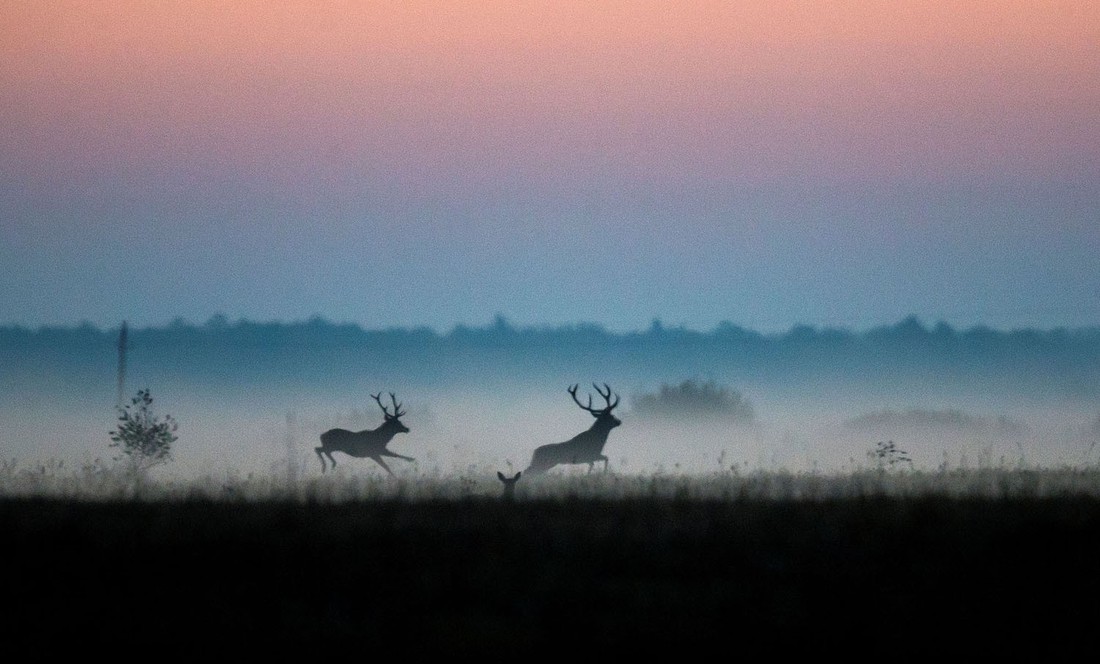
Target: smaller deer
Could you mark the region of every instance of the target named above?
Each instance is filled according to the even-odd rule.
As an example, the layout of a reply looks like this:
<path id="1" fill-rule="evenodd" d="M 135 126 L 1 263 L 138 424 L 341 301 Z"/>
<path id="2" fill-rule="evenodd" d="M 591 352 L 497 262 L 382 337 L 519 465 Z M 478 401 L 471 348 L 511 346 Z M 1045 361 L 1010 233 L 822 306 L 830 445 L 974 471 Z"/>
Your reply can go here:
<path id="1" fill-rule="evenodd" d="M 522 472 L 518 472 L 511 478 L 506 477 L 506 476 L 498 470 L 497 475 L 499 479 L 503 484 L 503 489 L 502 498 L 506 501 L 512 500 L 514 498 L 515 486 L 522 474 Z"/>
<path id="2" fill-rule="evenodd" d="M 342 452 L 354 458 L 370 458 L 380 465 L 390 476 L 394 474 L 381 457 L 393 457 L 413 462 L 414 458 L 395 453 L 387 449 L 388 444 L 396 434 L 411 431 L 398 419 L 406 413 L 401 411 L 401 405 L 396 400 L 395 395 L 391 391 L 390 395 L 394 411 L 392 415 L 380 399 L 381 393 L 372 396 L 384 413 L 384 421 L 377 429 L 354 432 L 339 428 L 329 430 L 320 435 L 321 446 L 314 448 L 322 464 L 322 473 L 326 472 L 325 456 L 331 463 L 333 469 L 336 465 L 332 452 Z"/>

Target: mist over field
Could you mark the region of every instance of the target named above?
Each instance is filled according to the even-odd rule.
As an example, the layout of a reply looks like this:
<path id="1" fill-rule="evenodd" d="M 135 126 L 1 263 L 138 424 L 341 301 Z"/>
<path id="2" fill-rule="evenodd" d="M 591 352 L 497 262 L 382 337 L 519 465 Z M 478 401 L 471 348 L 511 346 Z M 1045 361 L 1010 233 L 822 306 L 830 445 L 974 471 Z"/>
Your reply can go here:
<path id="1" fill-rule="evenodd" d="M 321 465 L 313 450 L 322 432 L 335 427 L 358 430 L 378 427 L 383 415 L 370 395 L 395 393 L 410 433 L 396 435 L 389 448 L 417 461 L 390 460 L 394 473 L 407 477 L 523 470 L 536 446 L 565 440 L 591 426 L 594 418 L 575 404 L 566 389 L 579 383 L 578 397 L 603 404 L 592 383 L 608 385 L 622 399 L 615 413 L 624 423 L 612 431 L 605 449 L 611 472 L 628 474 L 746 472 L 758 469 L 844 471 L 874 465 L 867 453 L 888 440 L 907 453 L 915 469 L 948 466 L 1070 466 L 1096 462 L 1100 423 L 1100 330 L 957 330 L 943 323 L 930 327 L 915 318 L 860 332 L 799 326 L 783 334 L 764 335 L 727 323 L 705 332 L 654 324 L 636 333 L 611 333 L 596 325 L 519 329 L 501 317 L 484 327 L 458 327 L 444 334 L 424 328 L 372 330 L 315 319 L 294 323 L 231 322 L 217 315 L 204 324 L 176 323 L 129 331 L 124 392 L 127 399 L 139 388 L 151 389 L 156 411 L 180 422 L 173 462 L 155 471 L 164 476 L 235 473 L 320 475 Z M 111 457 L 108 433 L 116 425 L 118 330 L 83 326 L 67 328 L 0 328 L 0 456 L 27 466 L 48 461 L 78 464 Z M 373 461 L 336 454 L 339 473 L 368 476 L 385 474 Z M 583 465 L 558 467 L 554 473 L 587 473 Z M 707 392 L 734 405 L 701 403 Z"/>
<path id="2" fill-rule="evenodd" d="M 607 383 L 623 399 L 605 450 L 614 473 L 731 472 L 733 468 L 843 469 L 865 464 L 876 444 L 894 442 L 915 465 L 1092 463 L 1098 416 L 1100 135 L 1089 121 L 1100 103 L 1100 11 L 1096 2 L 774 2 L 687 2 L 363 3 L 75 2 L 0 3 L 0 365 L 0 455 L 32 466 L 46 459 L 78 464 L 104 457 L 115 420 L 118 325 L 132 323 L 124 397 L 148 387 L 158 411 L 179 418 L 173 461 L 155 473 L 321 471 L 312 449 L 325 430 L 376 428 L 382 417 L 370 394 L 394 392 L 405 406 L 409 431 L 393 440 L 395 473 L 418 474 L 521 469 L 538 445 L 566 440 L 592 423 L 565 390 Z M 704 386 L 744 399 L 753 417 L 709 417 L 688 407 L 645 416 L 645 396 Z M 340 458 L 338 472 L 371 476 L 383 471 L 369 460 Z"/>
<path id="3" fill-rule="evenodd" d="M 621 657 L 635 643 L 650 651 L 805 655 L 905 652 L 920 660 L 1022 658 L 1072 661 L 1093 650 L 1100 577 L 1100 138 L 1100 2 L 892 0 L 402 2 L 38 0 L 0 3 L 0 509 L 9 652 L 184 652 L 301 655 L 398 652 L 419 662 L 508 652 Z"/>

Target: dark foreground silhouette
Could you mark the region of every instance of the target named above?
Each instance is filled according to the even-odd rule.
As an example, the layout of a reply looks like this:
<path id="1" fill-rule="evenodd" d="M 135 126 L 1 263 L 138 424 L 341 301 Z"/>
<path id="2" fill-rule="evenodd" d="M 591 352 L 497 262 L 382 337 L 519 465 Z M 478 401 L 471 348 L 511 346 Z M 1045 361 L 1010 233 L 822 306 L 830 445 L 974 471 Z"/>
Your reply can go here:
<path id="1" fill-rule="evenodd" d="M 1084 498 L 1040 500 L 858 499 L 832 501 L 548 500 L 503 501 L 490 497 L 457 501 L 385 501 L 351 504 L 251 503 L 247 502 L 79 503 L 0 500 L 0 532 L 4 533 L 6 647 L 33 646 L 38 657 L 76 646 L 81 652 L 148 653 L 147 645 L 189 652 L 230 651 L 330 654 L 350 648 L 366 657 L 396 650 L 403 657 L 433 653 L 454 656 L 505 651 L 554 654 L 709 648 L 807 656 L 829 652 L 878 661 L 895 653 L 921 658 L 1025 653 L 1038 647 L 1045 662 L 1093 641 L 1100 578 L 1100 501 Z"/>

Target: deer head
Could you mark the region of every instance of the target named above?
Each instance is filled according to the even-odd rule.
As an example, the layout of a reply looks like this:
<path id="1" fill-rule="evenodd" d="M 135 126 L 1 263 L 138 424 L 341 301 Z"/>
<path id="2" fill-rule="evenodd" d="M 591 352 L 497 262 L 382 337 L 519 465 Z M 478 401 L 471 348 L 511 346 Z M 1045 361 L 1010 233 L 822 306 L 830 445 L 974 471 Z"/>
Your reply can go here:
<path id="1" fill-rule="evenodd" d="M 514 476 L 510 478 L 498 471 L 497 474 L 498 479 L 503 483 L 503 490 L 502 497 L 506 500 L 512 499 L 514 497 L 515 485 L 522 475 L 522 472 L 516 472 Z"/>
<path id="2" fill-rule="evenodd" d="M 390 396 L 394 411 L 392 415 L 380 399 L 381 393 L 372 396 L 384 413 L 384 421 L 383 426 L 393 430 L 397 433 L 406 433 L 410 430 L 398 419 L 405 414 L 401 409 L 401 404 L 397 402 L 394 393 L 390 392 Z"/>
<path id="3" fill-rule="evenodd" d="M 615 394 L 614 403 L 611 399 L 612 395 L 611 389 L 605 382 L 603 391 L 597 384 L 592 385 L 605 401 L 605 407 L 598 409 L 592 407 L 592 395 L 588 394 L 588 401 L 587 405 L 581 403 L 577 396 L 578 385 L 571 386 L 568 390 L 576 404 L 593 415 L 597 419 L 593 426 L 609 430 L 623 423 L 610 412 L 619 404 L 619 396 Z"/>

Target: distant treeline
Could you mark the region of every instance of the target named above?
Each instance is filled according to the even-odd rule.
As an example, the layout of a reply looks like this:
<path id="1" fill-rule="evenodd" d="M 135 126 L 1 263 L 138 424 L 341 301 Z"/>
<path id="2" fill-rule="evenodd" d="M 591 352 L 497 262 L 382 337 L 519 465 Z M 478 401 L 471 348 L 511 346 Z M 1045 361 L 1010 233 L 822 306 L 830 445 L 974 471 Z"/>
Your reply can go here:
<path id="1" fill-rule="evenodd" d="M 303 322 L 231 322 L 220 315 L 198 325 L 179 320 L 162 327 L 130 328 L 128 336 L 129 368 L 137 376 L 149 375 L 193 385 L 297 384 L 358 382 L 366 379 L 381 383 L 490 386 L 518 379 L 563 381 L 606 380 L 656 383 L 696 376 L 720 377 L 724 382 L 789 385 L 793 382 L 828 381 L 833 384 L 915 380 L 1001 391 L 1033 391 L 1049 396 L 1100 396 L 1100 327 L 999 331 L 982 325 L 960 330 L 941 322 L 929 328 L 915 317 L 860 332 L 798 324 L 785 333 L 765 334 L 725 322 L 706 332 L 665 325 L 656 320 L 645 330 L 617 334 L 593 323 L 546 327 L 516 327 L 501 317 L 483 327 L 457 326 L 445 334 L 426 327 L 371 329 L 314 318 Z M 0 389 L 10 390 L 79 379 L 110 380 L 115 370 L 120 327 L 104 329 L 84 324 L 72 327 L 0 327 Z"/>

